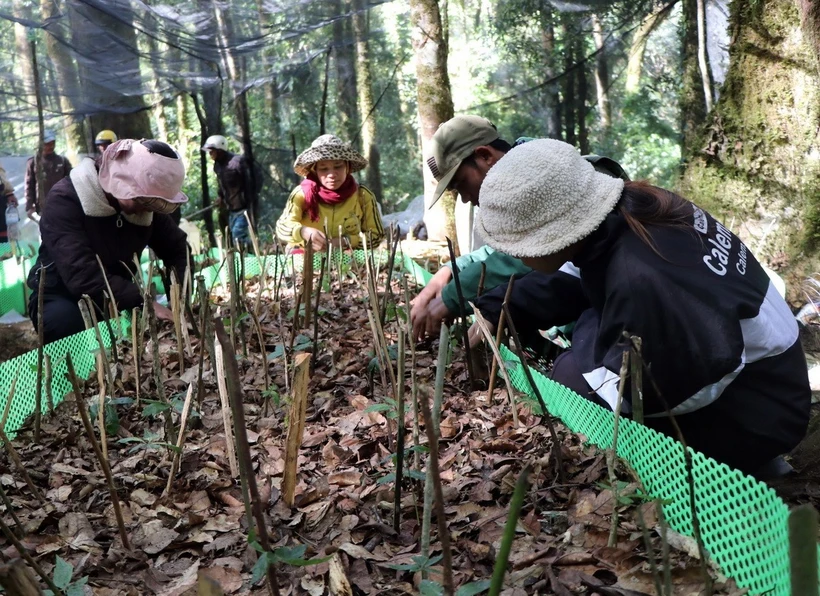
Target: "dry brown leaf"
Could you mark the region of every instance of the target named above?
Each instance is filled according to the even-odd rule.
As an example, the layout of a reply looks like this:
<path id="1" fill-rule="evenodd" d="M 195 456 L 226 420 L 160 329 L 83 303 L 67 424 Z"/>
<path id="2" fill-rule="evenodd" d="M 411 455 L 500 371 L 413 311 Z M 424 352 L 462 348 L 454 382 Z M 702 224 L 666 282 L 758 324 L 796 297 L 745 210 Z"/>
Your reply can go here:
<path id="1" fill-rule="evenodd" d="M 327 480 L 329 484 L 343 486 L 357 486 L 361 484 L 362 473 L 354 470 L 349 470 L 345 471 L 335 472 L 329 475 Z"/>
<path id="2" fill-rule="evenodd" d="M 227 594 L 234 593 L 241 589 L 243 582 L 241 574 L 239 571 L 230 567 L 213 565 L 207 568 L 201 569 L 200 573 L 208 577 L 217 582 L 223 591 Z"/>
<path id="3" fill-rule="evenodd" d="M 197 578 L 200 561 L 196 560 L 185 572 L 156 595 L 159 596 L 181 596 L 191 589 L 195 587 L 197 583 Z"/>
<path id="4" fill-rule="evenodd" d="M 353 591 L 350 583 L 346 575 L 338 553 L 336 553 L 329 562 L 328 580 L 329 586 L 329 593 L 333 596 L 353 596 Z"/>
<path id="5" fill-rule="evenodd" d="M 139 525 L 132 536 L 132 540 L 133 546 L 142 550 L 148 554 L 154 554 L 164 551 L 180 534 L 172 529 L 166 528 L 161 520 L 152 520 L 152 521 Z"/>

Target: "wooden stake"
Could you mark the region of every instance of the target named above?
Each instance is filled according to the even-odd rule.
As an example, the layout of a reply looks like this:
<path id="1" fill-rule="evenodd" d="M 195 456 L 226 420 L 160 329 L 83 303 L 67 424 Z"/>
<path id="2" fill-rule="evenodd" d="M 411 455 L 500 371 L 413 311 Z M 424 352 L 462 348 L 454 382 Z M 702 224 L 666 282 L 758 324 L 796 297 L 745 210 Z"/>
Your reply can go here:
<path id="1" fill-rule="evenodd" d="M 631 381 L 631 393 L 632 415 L 633 421 L 643 424 L 644 419 L 642 369 L 642 361 L 641 357 L 642 341 L 639 336 L 630 336 L 630 342 L 632 347 L 630 375 Z"/>
<path id="2" fill-rule="evenodd" d="M 109 492 L 123 545 L 127 550 L 131 550 L 131 548 L 120 507 L 120 503 L 114 483 L 113 478 L 107 459 L 104 457 L 93 431 L 82 392 L 74 368 L 70 353 L 65 356 L 66 358 L 69 379 L 72 385 L 75 399 L 81 419 L 95 454 L 100 464 L 108 486 Z"/>
<path id="3" fill-rule="evenodd" d="M 6 593 L 12 596 L 41 596 L 42 592 L 31 570 L 25 565 L 21 559 L 15 559 L 8 564 L 0 567 L 0 585 L 5 589 Z M 65 593 L 57 587 L 28 553 L 24 551 L 20 553 L 20 548 L 26 549 L 19 541 L 14 546 L 21 545 L 17 550 L 29 565 L 34 568 L 55 595 L 62 595 Z"/>
<path id="4" fill-rule="evenodd" d="M 325 273 L 326 265 L 329 261 L 324 255 L 321 261 L 320 273 L 316 294 L 313 317 L 313 351 L 311 357 L 310 369 L 312 373 L 315 369 L 316 361 L 318 357 L 319 343 L 319 306 L 322 293 L 322 287 Z"/>
<path id="5" fill-rule="evenodd" d="M 236 478 L 239 474 L 233 438 L 231 416 L 231 412 L 227 390 L 224 367 L 223 350 L 220 342 L 216 341 L 214 345 L 215 351 L 215 362 L 218 390 L 221 402 L 223 423 L 225 435 L 226 450 L 229 462 L 231 477 Z"/>
<path id="6" fill-rule="evenodd" d="M 263 549 L 270 552 L 271 548 L 268 537 L 266 524 L 254 474 L 247 435 L 242 394 L 239 378 L 239 372 L 235 354 L 229 351 L 230 344 L 221 319 L 215 318 L 214 324 L 218 342 L 222 348 L 227 385 L 231 402 L 237 448 L 241 472 L 240 477 L 245 489 L 244 493 L 246 509 L 251 507 L 256 524 L 256 534 Z M 275 596 L 279 596 L 278 579 L 276 569 L 272 563 L 267 566 L 267 575 L 269 590 Z"/>
<path id="7" fill-rule="evenodd" d="M 293 381 L 287 433 L 285 467 L 282 485 L 282 495 L 285 503 L 290 507 L 294 506 L 297 477 L 297 461 L 304 431 L 309 377 L 309 354 L 302 353 L 295 356 Z"/>
<path id="8" fill-rule="evenodd" d="M 528 478 L 531 469 L 528 463 L 521 472 L 517 481 L 511 501 L 507 521 L 498 554 L 495 563 L 489 592 L 489 596 L 498 596 L 501 592 L 511 549 L 526 492 L 529 485 Z"/>
<path id="9" fill-rule="evenodd" d="M 10 457 L 18 471 L 23 478 L 33 495 L 41 504 L 46 505 L 46 500 L 34 483 L 26 470 L 24 465 L 20 457 L 4 430 L 0 430 L 0 437 Z"/>
<path id="10" fill-rule="evenodd" d="M 119 314 L 119 310 L 112 290 L 110 284 L 106 271 L 99 255 L 95 254 L 98 263 L 110 298 L 109 306 L 110 308 L 110 317 L 112 320 L 116 320 Z"/>
<path id="11" fill-rule="evenodd" d="M 0 487 L 0 498 L 5 506 L 8 513 L 14 522 L 17 531 L 15 536 L 22 538 L 25 534 L 24 528 L 14 512 L 13 506 L 1 484 Z"/>
<path id="12" fill-rule="evenodd" d="M 177 449 L 172 460 L 172 465 L 170 470 L 168 479 L 163 496 L 170 494 L 172 484 L 178 471 L 183 447 L 185 438 L 186 427 L 193 395 L 193 384 L 189 385 L 180 419 L 180 427 L 176 445 Z"/>

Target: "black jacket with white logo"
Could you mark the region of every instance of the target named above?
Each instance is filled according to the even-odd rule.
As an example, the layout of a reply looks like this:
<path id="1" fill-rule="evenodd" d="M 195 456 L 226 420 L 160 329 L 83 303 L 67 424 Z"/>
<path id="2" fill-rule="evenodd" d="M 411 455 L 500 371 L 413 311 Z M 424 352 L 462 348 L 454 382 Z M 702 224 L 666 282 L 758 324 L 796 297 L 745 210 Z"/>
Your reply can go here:
<path id="1" fill-rule="evenodd" d="M 573 352 L 586 381 L 612 408 L 616 404 L 621 357 L 626 347 L 624 333 L 641 337 L 643 358 L 650 371 L 644 375 L 645 414 L 651 427 L 651 417 L 665 417 L 665 403 L 675 415 L 686 415 L 712 404 L 710 415 L 733 420 L 756 438 L 780 444 L 783 453 L 793 447 L 805 433 L 811 399 L 806 363 L 798 338 L 798 327 L 791 311 L 753 255 L 741 241 L 707 213 L 693 205 L 692 227 L 648 226 L 656 251 L 633 233 L 622 216 L 613 211 L 589 239 L 573 262 L 581 272 L 574 282 L 567 264 L 557 274 L 528 274 L 515 283 L 510 310 L 519 328 L 544 329 L 569 322 L 571 315 L 579 317 L 573 335 Z M 478 307 L 489 320 L 497 322 L 503 286 L 479 301 Z M 630 411 L 630 389 L 626 386 L 624 409 Z"/>

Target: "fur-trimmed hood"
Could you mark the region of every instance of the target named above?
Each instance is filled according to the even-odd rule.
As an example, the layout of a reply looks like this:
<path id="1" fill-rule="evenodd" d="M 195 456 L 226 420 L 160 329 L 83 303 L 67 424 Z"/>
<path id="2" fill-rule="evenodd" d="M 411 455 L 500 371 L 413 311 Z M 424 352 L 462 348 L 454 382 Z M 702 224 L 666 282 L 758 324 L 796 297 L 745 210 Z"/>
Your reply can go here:
<path id="1" fill-rule="evenodd" d="M 108 217 L 117 215 L 117 211 L 108 201 L 100 184 L 94 160 L 90 158 L 83 158 L 77 167 L 72 170 L 69 176 L 79 198 L 84 214 L 90 217 Z M 135 225 L 150 226 L 153 220 L 153 211 L 139 214 L 121 214 L 123 218 Z"/>

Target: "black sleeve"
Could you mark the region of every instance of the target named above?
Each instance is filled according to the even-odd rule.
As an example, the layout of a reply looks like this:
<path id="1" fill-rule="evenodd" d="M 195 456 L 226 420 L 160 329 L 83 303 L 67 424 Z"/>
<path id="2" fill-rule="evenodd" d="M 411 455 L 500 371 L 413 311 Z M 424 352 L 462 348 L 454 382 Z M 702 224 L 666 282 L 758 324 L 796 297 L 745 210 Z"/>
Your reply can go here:
<path id="1" fill-rule="evenodd" d="M 152 225 L 152 231 L 149 246 L 163 262 L 168 270 L 174 270 L 178 282 L 182 285 L 188 263 L 187 236 L 174 222 L 170 215 L 155 213 Z"/>
<path id="2" fill-rule="evenodd" d="M 567 324 L 577 319 L 581 312 L 590 307 L 589 303 L 583 290 L 575 269 L 566 266 L 552 275 L 534 271 L 523 276 L 514 282 L 509 304 L 510 313 L 523 342 L 530 343 L 530 338 L 534 338 L 538 331 L 548 329 L 554 326 Z M 487 320 L 497 326 L 508 284 L 504 283 L 484 295 L 478 301 L 477 306 Z"/>

